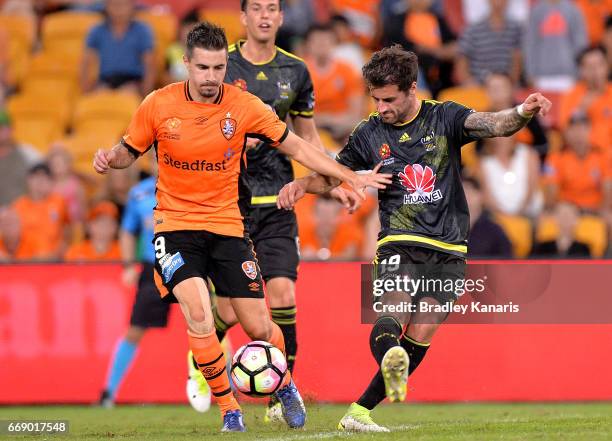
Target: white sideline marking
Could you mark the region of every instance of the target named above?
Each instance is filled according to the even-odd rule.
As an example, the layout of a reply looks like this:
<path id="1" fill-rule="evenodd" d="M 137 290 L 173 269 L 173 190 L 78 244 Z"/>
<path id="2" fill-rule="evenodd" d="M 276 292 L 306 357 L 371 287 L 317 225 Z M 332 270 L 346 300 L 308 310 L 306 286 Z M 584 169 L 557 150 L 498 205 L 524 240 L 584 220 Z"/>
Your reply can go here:
<path id="1" fill-rule="evenodd" d="M 335 431 L 333 432 L 321 432 L 300 434 L 271 438 L 265 438 L 264 441 L 289 441 L 326 439 L 338 437 L 348 438 L 359 433 L 355 432 L 349 432 Z M 419 425 L 398 425 L 394 426 L 388 426 L 389 429 L 393 431 L 401 431 L 412 430 L 421 426 Z M 379 433 L 369 432 L 367 434 L 376 435 Z M 380 434 L 384 436 L 384 433 Z"/>

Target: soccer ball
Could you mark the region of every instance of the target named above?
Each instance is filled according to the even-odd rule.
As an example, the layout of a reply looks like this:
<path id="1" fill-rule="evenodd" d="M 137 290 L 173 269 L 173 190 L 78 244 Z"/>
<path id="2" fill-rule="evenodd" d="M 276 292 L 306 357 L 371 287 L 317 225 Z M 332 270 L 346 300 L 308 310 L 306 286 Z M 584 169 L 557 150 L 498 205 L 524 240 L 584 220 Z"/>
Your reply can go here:
<path id="1" fill-rule="evenodd" d="M 231 377 L 237 389 L 241 392 L 247 395 L 260 397 L 270 395 L 277 391 L 282 383 L 287 371 L 287 363 L 283 354 L 279 349 L 267 342 L 261 341 L 253 341 L 241 347 L 234 355 L 231 370 Z"/>

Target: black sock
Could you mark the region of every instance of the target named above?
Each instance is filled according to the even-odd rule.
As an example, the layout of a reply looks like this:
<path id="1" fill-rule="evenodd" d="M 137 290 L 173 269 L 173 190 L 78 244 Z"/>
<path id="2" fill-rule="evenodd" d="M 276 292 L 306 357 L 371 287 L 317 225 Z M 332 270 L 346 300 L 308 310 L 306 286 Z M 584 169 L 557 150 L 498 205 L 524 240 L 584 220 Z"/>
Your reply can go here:
<path id="1" fill-rule="evenodd" d="M 401 340 L 401 344 L 408 354 L 409 358 L 409 374 L 410 376 L 419 365 L 425 356 L 431 344 L 421 343 L 416 341 L 404 334 Z"/>
<path id="2" fill-rule="evenodd" d="M 381 364 L 383 356 L 390 348 L 400 345 L 400 337 L 402 333 L 402 328 L 398 322 L 392 317 L 381 317 L 375 323 L 370 336 L 370 347 L 373 355 L 379 365 Z"/>
<path id="3" fill-rule="evenodd" d="M 277 324 L 281 330 L 284 338 L 286 358 L 287 360 L 288 370 L 293 373 L 297 351 L 296 324 L 296 317 L 297 309 L 295 305 L 293 306 L 275 308 L 271 308 L 271 314 L 273 322 Z"/>
<path id="4" fill-rule="evenodd" d="M 366 408 L 370 410 L 374 409 L 386 396 L 386 392 L 383 377 L 380 369 L 379 369 L 369 384 L 366 390 L 361 397 L 357 400 L 357 404 Z"/>

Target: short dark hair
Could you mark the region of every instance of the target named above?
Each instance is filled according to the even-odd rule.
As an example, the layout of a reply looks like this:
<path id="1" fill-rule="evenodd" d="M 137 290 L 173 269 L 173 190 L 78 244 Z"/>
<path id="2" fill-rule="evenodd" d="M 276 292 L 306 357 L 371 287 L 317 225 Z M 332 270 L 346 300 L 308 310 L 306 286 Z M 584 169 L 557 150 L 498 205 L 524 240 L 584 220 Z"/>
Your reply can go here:
<path id="1" fill-rule="evenodd" d="M 48 165 L 44 162 L 41 162 L 34 165 L 28 170 L 27 175 L 29 176 L 40 173 L 43 173 L 49 177 L 51 177 L 51 171 Z"/>
<path id="2" fill-rule="evenodd" d="M 241 0 L 240 4 L 241 8 L 242 11 L 246 11 L 248 0 Z M 283 11 L 283 6 L 284 0 L 278 0 L 279 2 L 279 10 Z"/>
<path id="3" fill-rule="evenodd" d="M 228 46 L 227 40 L 224 29 L 212 23 L 204 21 L 195 26 L 188 34 L 186 45 L 186 53 L 188 58 L 192 57 L 194 48 L 199 48 L 207 50 L 227 50 Z"/>
<path id="4" fill-rule="evenodd" d="M 327 32 L 331 33 L 335 35 L 335 34 L 331 25 L 332 24 L 326 23 L 317 23 L 312 25 L 307 29 L 307 30 L 304 36 L 304 40 L 308 40 L 313 33 L 318 32 Z"/>
<path id="5" fill-rule="evenodd" d="M 417 81 L 418 69 L 418 59 L 415 53 L 404 50 L 401 45 L 395 44 L 378 51 L 374 53 L 370 60 L 363 66 L 362 73 L 368 87 L 377 88 L 389 85 L 397 85 L 399 90 L 404 92 L 409 90 L 413 83 Z"/>
<path id="6" fill-rule="evenodd" d="M 581 64 L 586 55 L 587 55 L 592 52 L 600 52 L 606 60 L 607 58 L 607 52 L 605 48 L 601 45 L 595 45 L 593 46 L 587 47 L 580 51 L 576 59 L 577 60 L 577 64 Z"/>

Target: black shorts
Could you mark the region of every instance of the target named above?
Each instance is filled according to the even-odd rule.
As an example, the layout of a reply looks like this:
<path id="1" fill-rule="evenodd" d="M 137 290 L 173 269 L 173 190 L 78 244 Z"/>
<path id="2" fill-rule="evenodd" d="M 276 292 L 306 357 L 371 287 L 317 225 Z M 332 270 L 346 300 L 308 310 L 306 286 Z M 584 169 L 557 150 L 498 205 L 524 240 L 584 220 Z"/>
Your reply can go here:
<path id="1" fill-rule="evenodd" d="M 166 327 L 170 305 L 162 301 L 154 282 L 154 265 L 151 263 L 144 263 L 142 271 L 139 278 L 137 290 L 132 309 L 130 321 L 130 325 L 143 328 L 160 327 Z"/>
<path id="2" fill-rule="evenodd" d="M 156 251 L 155 272 L 155 281 L 165 302 L 177 302 L 172 292 L 173 288 L 180 282 L 193 277 L 210 278 L 215 287 L 217 296 L 224 297 L 249 298 L 264 298 L 264 293 L 260 270 L 256 259 L 251 240 L 247 237 L 237 237 L 220 235 L 205 231 L 184 231 L 161 232 L 154 235 L 154 246 Z"/>
<path id="3" fill-rule="evenodd" d="M 457 286 L 463 286 L 465 278 L 466 260 L 462 257 L 428 248 L 398 243 L 386 243 L 377 249 L 375 264 L 375 278 L 394 278 L 398 275 L 402 276 L 407 275 L 412 279 L 427 281 L 431 281 L 429 285 L 421 291 L 414 292 L 413 302 L 425 297 L 432 297 L 442 304 L 450 301 L 453 302 L 457 300 Z"/>
<path id="4" fill-rule="evenodd" d="M 286 277 L 294 281 L 297 281 L 297 270 L 299 262 L 298 227 L 295 212 L 286 210 L 280 210 L 275 207 L 263 207 L 253 206 L 249 214 L 248 222 L 249 237 L 253 240 L 258 260 L 265 282 L 275 277 Z"/>

